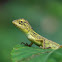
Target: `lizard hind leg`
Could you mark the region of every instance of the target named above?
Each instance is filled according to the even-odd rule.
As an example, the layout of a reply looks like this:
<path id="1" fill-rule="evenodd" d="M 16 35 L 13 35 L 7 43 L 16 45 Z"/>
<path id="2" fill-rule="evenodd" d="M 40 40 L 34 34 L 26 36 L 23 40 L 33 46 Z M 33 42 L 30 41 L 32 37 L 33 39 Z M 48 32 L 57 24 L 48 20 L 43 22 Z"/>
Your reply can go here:
<path id="1" fill-rule="evenodd" d="M 45 49 L 45 41 L 41 39 L 37 39 L 36 41 L 41 41 L 39 42 L 43 43 L 43 46 L 40 46 L 40 48 Z"/>
<path id="2" fill-rule="evenodd" d="M 45 49 L 50 49 L 52 47 L 45 47 L 45 39 L 41 40 L 43 39 L 39 39 L 36 41 L 41 41 L 39 42 L 43 43 L 43 46 L 39 46 L 40 48 Z"/>

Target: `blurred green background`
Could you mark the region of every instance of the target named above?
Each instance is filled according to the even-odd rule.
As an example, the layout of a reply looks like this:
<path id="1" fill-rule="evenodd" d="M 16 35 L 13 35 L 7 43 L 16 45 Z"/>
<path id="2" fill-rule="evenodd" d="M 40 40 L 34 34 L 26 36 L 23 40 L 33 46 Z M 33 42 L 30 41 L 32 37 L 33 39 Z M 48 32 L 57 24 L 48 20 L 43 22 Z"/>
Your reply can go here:
<path id="1" fill-rule="evenodd" d="M 60 44 L 62 44 L 62 0 L 0 0 L 0 62 L 11 62 L 11 55 L 10 55 L 12 48 L 16 45 L 22 43 L 20 42 L 25 42 L 30 43 L 30 42 L 21 31 L 12 24 L 12 21 L 16 19 L 23 18 L 27 20 L 28 20 L 28 21 L 36 32 L 45 37 Z"/>

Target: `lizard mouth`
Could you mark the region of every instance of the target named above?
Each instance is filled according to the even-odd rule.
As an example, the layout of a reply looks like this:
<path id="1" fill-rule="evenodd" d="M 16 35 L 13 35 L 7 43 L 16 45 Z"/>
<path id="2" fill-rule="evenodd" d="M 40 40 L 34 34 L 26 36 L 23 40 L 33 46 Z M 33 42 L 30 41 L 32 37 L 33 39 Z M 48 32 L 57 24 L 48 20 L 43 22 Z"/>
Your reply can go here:
<path id="1" fill-rule="evenodd" d="M 23 26 L 20 26 L 16 21 L 17 20 L 12 21 L 12 23 L 16 26 L 21 29 L 23 29 Z"/>
<path id="2" fill-rule="evenodd" d="M 20 26 L 16 21 L 15 19 L 14 21 L 12 21 L 13 24 L 18 27 Z"/>
<path id="3" fill-rule="evenodd" d="M 15 20 L 11 22 L 13 23 L 14 24 L 15 24 Z"/>

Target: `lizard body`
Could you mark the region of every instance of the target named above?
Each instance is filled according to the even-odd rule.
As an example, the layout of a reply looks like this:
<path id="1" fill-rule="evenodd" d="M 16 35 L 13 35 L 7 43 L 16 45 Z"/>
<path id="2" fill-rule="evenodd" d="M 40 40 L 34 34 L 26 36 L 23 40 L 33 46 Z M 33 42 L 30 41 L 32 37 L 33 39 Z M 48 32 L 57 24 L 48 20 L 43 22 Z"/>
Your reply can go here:
<path id="1" fill-rule="evenodd" d="M 40 35 L 33 30 L 31 26 L 28 22 L 28 21 L 23 19 L 20 19 L 12 21 L 13 25 L 14 24 L 24 32 L 27 37 L 31 42 L 31 46 L 33 43 L 36 44 L 38 46 L 43 48 L 44 49 L 50 48 L 51 49 L 57 49 L 61 47 L 62 47 L 61 45 L 57 44 L 57 43 L 47 39 L 47 38 L 44 37 Z"/>

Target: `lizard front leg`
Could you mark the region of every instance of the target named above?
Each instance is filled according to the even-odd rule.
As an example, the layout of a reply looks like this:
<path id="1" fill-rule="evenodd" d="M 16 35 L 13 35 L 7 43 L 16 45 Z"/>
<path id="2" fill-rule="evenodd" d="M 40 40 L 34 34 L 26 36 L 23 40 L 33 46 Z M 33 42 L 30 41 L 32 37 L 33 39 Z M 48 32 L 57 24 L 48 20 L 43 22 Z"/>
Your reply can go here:
<path id="1" fill-rule="evenodd" d="M 34 44 L 32 42 L 28 45 L 30 47 Z"/>
<path id="2" fill-rule="evenodd" d="M 23 45 L 31 47 L 33 45 L 32 41 L 28 46 L 28 44 L 23 42 L 20 44 L 25 44 Z"/>

